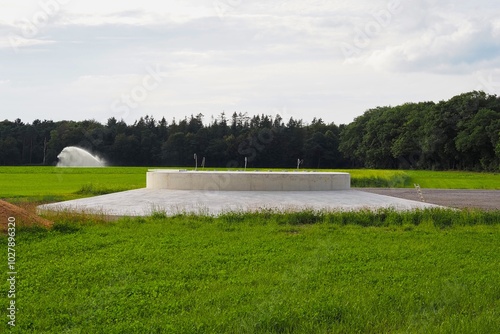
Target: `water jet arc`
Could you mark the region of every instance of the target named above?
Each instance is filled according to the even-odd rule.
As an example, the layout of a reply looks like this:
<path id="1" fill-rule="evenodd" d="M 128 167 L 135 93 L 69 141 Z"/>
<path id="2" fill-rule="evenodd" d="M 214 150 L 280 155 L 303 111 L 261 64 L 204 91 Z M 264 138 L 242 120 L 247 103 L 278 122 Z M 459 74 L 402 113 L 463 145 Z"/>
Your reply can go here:
<path id="1" fill-rule="evenodd" d="M 105 162 L 101 159 L 91 154 L 87 151 L 78 147 L 70 146 L 64 148 L 57 157 L 59 161 L 56 166 L 59 167 L 105 167 Z"/>

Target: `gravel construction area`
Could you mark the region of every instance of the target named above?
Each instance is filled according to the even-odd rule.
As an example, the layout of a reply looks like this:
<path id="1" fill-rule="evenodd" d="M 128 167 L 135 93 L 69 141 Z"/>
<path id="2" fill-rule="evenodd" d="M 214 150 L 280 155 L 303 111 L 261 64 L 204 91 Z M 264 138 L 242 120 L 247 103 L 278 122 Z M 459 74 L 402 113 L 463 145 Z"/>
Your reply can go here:
<path id="1" fill-rule="evenodd" d="M 217 215 L 227 212 L 273 210 L 277 211 L 324 210 L 332 211 L 337 210 L 350 210 L 392 208 L 398 210 L 422 209 L 435 206 L 430 203 L 425 203 L 354 190 L 312 191 L 214 191 L 192 190 L 158 189 L 144 188 L 133 190 L 43 205 L 38 207 L 39 212 L 48 211 L 64 211 L 91 212 L 105 214 L 111 216 L 147 216 L 159 211 L 172 216 L 180 213 Z"/>
<path id="2" fill-rule="evenodd" d="M 424 189 L 420 189 L 425 202 L 455 208 L 475 208 L 487 210 L 500 210 L 500 190 L 470 190 L 448 189 Z M 417 201 L 421 201 L 420 196 L 415 188 L 358 188 L 354 188 L 363 191 Z"/>

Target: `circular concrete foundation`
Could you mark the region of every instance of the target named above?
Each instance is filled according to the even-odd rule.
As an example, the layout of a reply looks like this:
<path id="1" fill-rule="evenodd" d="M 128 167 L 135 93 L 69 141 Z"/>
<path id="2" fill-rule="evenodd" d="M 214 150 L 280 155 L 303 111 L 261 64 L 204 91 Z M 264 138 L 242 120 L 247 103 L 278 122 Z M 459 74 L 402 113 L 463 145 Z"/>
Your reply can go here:
<path id="1" fill-rule="evenodd" d="M 321 191 L 344 190 L 350 189 L 350 173 L 326 172 L 272 172 L 204 171 L 151 170 L 147 172 L 147 177 L 146 188 L 152 189 L 191 190 L 224 191 Z"/>

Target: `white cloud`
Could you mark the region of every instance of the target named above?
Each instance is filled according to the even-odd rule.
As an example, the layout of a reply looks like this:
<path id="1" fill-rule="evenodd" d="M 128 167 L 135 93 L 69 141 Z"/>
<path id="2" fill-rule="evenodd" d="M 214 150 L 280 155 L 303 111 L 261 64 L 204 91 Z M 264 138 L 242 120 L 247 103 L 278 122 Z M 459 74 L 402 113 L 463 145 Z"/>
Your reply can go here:
<path id="1" fill-rule="evenodd" d="M 376 67 L 390 70 L 405 71 L 448 72 L 450 73 L 468 71 L 482 65 L 486 62 L 497 60 L 500 49 L 500 40 L 492 32 L 492 24 L 472 21 L 449 22 L 431 27 L 419 36 L 414 36 L 398 45 L 393 45 L 374 51 L 363 60 Z"/>
<path id="2" fill-rule="evenodd" d="M 57 42 L 53 40 L 35 39 L 28 39 L 18 35 L 13 34 L 9 34 L 9 35 L 0 39 L 0 48 L 6 49 L 10 49 L 15 52 L 19 52 L 19 49 L 32 47 L 36 46 L 49 45 Z"/>
<path id="3" fill-rule="evenodd" d="M 403 2 L 401 12 L 386 20 L 388 25 L 379 24 L 377 29 L 369 29 L 379 22 L 373 18 L 358 27 L 344 45 L 352 46 L 346 50 L 353 51 L 345 56 L 347 60 L 359 64 L 367 64 L 379 70 L 396 71 L 422 71 L 432 73 L 462 73 L 488 66 L 499 61 L 500 45 L 498 15 L 500 9 L 498 5 L 496 11 L 489 8 L 482 8 L 479 3 L 474 9 L 467 5 L 443 1 L 420 0 L 412 2 Z"/>
<path id="4" fill-rule="evenodd" d="M 473 73 L 473 78 L 477 85 L 474 90 L 483 91 L 489 94 L 500 94 L 500 65 L 496 68 L 492 68 L 488 70 L 477 71 Z"/>

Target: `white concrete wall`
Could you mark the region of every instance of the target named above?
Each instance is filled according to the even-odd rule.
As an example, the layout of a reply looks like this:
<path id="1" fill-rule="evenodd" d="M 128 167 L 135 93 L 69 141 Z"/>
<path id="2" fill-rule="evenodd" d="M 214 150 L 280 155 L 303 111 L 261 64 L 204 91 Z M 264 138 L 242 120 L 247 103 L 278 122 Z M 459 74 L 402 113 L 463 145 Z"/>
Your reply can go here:
<path id="1" fill-rule="evenodd" d="M 152 170 L 147 173 L 147 188 L 152 189 L 198 190 L 217 191 L 319 191 L 342 190 L 350 189 L 350 174 L 346 173 L 308 172 L 237 172 L 191 171 Z"/>

